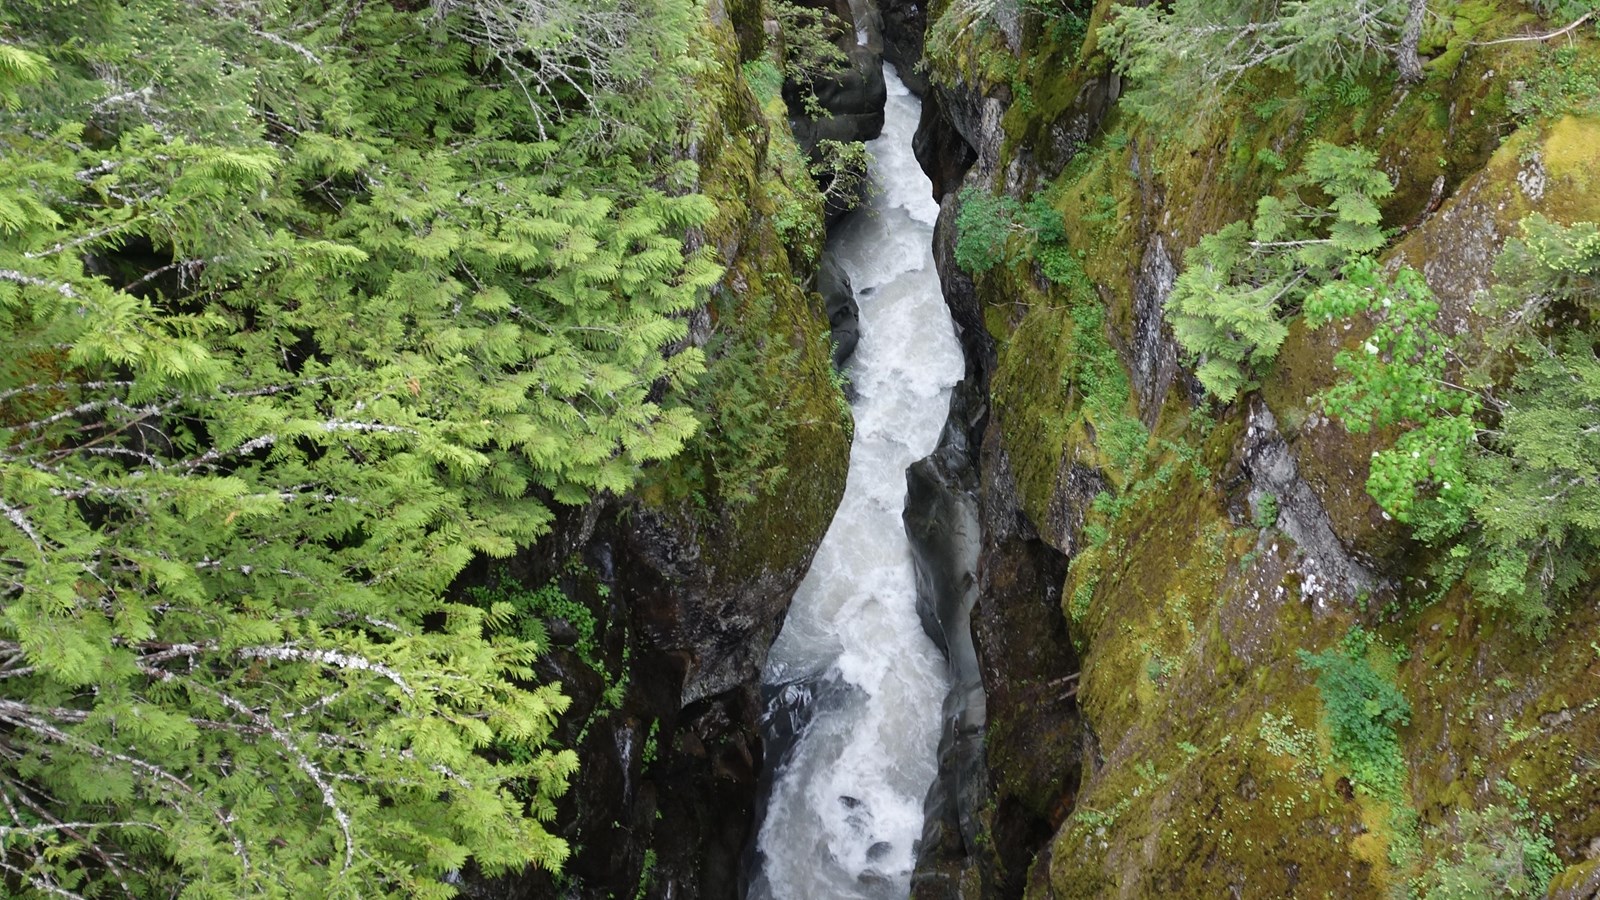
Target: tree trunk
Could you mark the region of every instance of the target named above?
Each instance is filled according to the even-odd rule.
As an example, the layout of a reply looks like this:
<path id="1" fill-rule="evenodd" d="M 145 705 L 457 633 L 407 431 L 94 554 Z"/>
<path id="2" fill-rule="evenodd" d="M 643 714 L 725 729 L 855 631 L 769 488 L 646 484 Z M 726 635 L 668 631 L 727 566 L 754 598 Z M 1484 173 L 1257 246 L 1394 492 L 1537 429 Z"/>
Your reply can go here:
<path id="1" fill-rule="evenodd" d="M 1419 83 L 1424 77 L 1417 48 L 1420 40 L 1423 21 L 1426 10 L 1426 0 L 1408 0 L 1408 9 L 1399 44 L 1396 49 L 1396 61 L 1399 71 L 1400 82 L 1407 85 Z"/>

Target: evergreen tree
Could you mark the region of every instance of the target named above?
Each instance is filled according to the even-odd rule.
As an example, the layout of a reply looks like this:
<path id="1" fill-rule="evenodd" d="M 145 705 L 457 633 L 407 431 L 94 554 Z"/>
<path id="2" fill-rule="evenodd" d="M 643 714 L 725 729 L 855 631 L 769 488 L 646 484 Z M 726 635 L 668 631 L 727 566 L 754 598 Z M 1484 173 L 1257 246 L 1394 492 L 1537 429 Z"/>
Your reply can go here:
<path id="1" fill-rule="evenodd" d="M 1420 77 L 1420 62 L 1414 65 L 1422 18 L 1422 0 L 1353 0 L 1254 0 L 1242 3 L 1225 0 L 1178 0 L 1168 3 L 1118 5 L 1116 17 L 1106 32 L 1107 44 L 1118 48 L 1117 68 L 1135 81 L 1138 89 L 1127 101 L 1153 122 L 1183 121 L 1214 105 L 1216 99 L 1254 70 L 1285 71 L 1302 83 L 1357 76 L 1392 54 L 1406 79 Z"/>
<path id="2" fill-rule="evenodd" d="M 0 879 L 8 896 L 449 896 L 445 875 L 471 862 L 485 871 L 560 864 L 567 847 L 543 828 L 577 760 L 548 741 L 565 701 L 557 686 L 531 683 L 535 643 L 515 638 L 507 610 L 446 601 L 446 589 L 474 554 L 505 556 L 547 531 L 552 505 L 628 488 L 641 464 L 675 454 L 696 424 L 676 398 L 702 368 L 698 350 L 665 355 L 719 269 L 683 238 L 712 214 L 676 148 L 695 17 L 690 0 L 597 7 L 574 0 L 544 36 L 489 32 L 489 7 L 186 0 L 18 0 L 0 11 L 0 471 Z M 560 74 L 529 90 L 529 62 L 588 15 L 629 10 L 595 59 L 559 57 Z"/>
<path id="3" fill-rule="evenodd" d="M 1305 311 L 1314 325 L 1365 314 L 1376 326 L 1361 349 L 1341 352 L 1335 361 L 1346 377 L 1322 395 L 1328 409 L 1352 431 L 1402 427 L 1395 444 L 1374 454 L 1367 490 L 1387 513 L 1411 526 L 1418 537 L 1443 549 L 1441 571 L 1448 582 L 1465 575 L 1483 605 L 1503 610 L 1518 628 L 1536 634 L 1547 631 L 1557 603 L 1589 578 L 1600 546 L 1600 358 L 1596 354 L 1595 312 L 1600 311 L 1600 227 L 1586 222 L 1563 228 L 1536 214 L 1521 222 L 1521 235 L 1508 241 L 1494 268 L 1500 282 L 1482 311 L 1503 323 L 1487 347 L 1491 362 L 1516 365 L 1503 387 L 1462 388 L 1459 350 L 1433 327 L 1439 309 L 1421 275 L 1408 268 L 1386 277 L 1371 259 L 1362 259 L 1308 298 Z"/>
<path id="4" fill-rule="evenodd" d="M 1166 311 L 1180 346 L 1200 360 L 1196 374 L 1209 393 L 1227 402 L 1253 385 L 1253 372 L 1273 359 L 1287 334 L 1286 318 L 1314 288 L 1336 277 L 1346 264 L 1381 247 L 1385 242 L 1378 202 L 1393 191 L 1387 176 L 1376 168 L 1376 156 L 1366 149 L 1318 143 L 1311 149 L 1298 173 L 1283 181 L 1287 195 L 1261 197 L 1251 222 L 1239 221 L 1203 238 L 1185 254 L 1185 266 L 1166 302 Z"/>

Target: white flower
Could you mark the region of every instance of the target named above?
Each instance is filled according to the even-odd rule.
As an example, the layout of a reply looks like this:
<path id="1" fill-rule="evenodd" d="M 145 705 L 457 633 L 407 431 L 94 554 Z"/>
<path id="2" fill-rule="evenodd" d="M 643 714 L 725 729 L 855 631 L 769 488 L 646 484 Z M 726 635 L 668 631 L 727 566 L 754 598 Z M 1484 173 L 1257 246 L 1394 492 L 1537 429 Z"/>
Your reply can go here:
<path id="1" fill-rule="evenodd" d="M 1375 355 L 1379 352 L 1379 348 L 1375 344 L 1369 341 L 1364 344 L 1365 351 L 1371 355 Z"/>

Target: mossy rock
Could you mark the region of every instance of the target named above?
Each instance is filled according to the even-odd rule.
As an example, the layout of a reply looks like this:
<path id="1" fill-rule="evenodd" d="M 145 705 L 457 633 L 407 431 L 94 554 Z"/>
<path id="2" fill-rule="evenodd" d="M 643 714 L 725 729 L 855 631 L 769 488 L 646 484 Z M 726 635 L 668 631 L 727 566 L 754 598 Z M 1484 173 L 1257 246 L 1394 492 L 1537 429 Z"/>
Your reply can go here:
<path id="1" fill-rule="evenodd" d="M 1412 232 L 1394 248 L 1393 261 L 1421 270 L 1441 302 L 1440 325 L 1453 334 L 1470 334 L 1484 327 L 1473 302 L 1493 285 L 1492 265 L 1506 239 L 1517 234 L 1516 222 L 1538 211 L 1561 224 L 1600 219 L 1600 118 L 1566 116 L 1542 128 L 1526 127 L 1514 134 L 1496 152 L 1426 224 Z"/>
<path id="2" fill-rule="evenodd" d="M 1413 705 L 1412 725 L 1402 731 L 1407 759 L 1427 763 L 1413 765 L 1411 790 L 1423 823 L 1425 859 L 1449 851 L 1452 834 L 1429 827 L 1446 824 L 1459 810 L 1506 802 L 1496 792 L 1497 782 L 1510 782 L 1536 812 L 1548 814 L 1556 851 L 1565 861 L 1580 861 L 1600 849 L 1600 743 L 1600 591 L 1573 600 L 1559 615 L 1557 628 L 1542 640 L 1521 635 L 1479 604 L 1469 590 L 1459 587 L 1418 617 L 1402 635 L 1412 655 L 1398 670 L 1398 683 Z"/>

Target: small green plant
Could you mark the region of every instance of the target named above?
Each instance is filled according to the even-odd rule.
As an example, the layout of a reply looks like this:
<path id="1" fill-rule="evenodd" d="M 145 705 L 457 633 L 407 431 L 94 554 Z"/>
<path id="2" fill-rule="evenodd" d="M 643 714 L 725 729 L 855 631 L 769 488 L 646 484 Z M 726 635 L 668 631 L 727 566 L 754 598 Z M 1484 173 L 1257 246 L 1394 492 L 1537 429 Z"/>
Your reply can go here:
<path id="1" fill-rule="evenodd" d="M 1139 646 L 1140 652 L 1146 655 L 1145 674 L 1150 682 L 1158 686 L 1163 684 L 1176 667 L 1175 663 L 1166 657 L 1160 648 L 1154 647 L 1147 641 L 1142 641 Z"/>
<path id="2" fill-rule="evenodd" d="M 965 270 L 974 275 L 980 275 L 1001 264 L 1006 258 L 1006 244 L 1013 232 L 1019 208 L 1014 198 L 1006 196 L 997 196 L 973 186 L 968 186 L 960 194 L 961 206 L 956 218 L 955 261 Z"/>
<path id="3" fill-rule="evenodd" d="M 1095 590 L 1098 585 L 1098 578 L 1084 580 L 1074 590 L 1070 599 L 1069 611 L 1073 622 L 1082 622 L 1088 614 Z"/>
<path id="4" fill-rule="evenodd" d="M 1092 301 L 1073 303 L 1070 312 L 1072 321 L 1071 356 L 1074 364 L 1064 372 L 1066 390 L 1081 392 L 1083 408 L 1096 427 L 1096 443 L 1114 465 L 1128 474 L 1133 472 L 1144 459 L 1150 435 L 1142 423 L 1128 412 L 1131 396 L 1131 384 L 1125 370 L 1106 336 L 1103 307 Z"/>
<path id="5" fill-rule="evenodd" d="M 1454 533 L 1464 526 L 1473 497 L 1465 471 L 1474 428 L 1471 417 L 1478 405 L 1472 394 L 1452 386 L 1447 374 L 1450 347 L 1433 326 L 1439 307 L 1421 274 L 1407 266 L 1389 280 L 1374 259 L 1362 258 L 1347 268 L 1344 279 L 1321 287 L 1306 300 L 1306 318 L 1313 327 L 1365 314 L 1378 320 L 1371 337 L 1357 350 L 1341 351 L 1334 361 L 1345 377 L 1320 396 L 1328 411 L 1356 433 L 1399 425 L 1409 428 L 1394 446 L 1373 456 L 1367 488 L 1372 497 L 1398 521 L 1427 526 L 1425 537 Z"/>
<path id="6" fill-rule="evenodd" d="M 1342 77 L 1333 81 L 1331 89 L 1333 96 L 1344 106 L 1354 108 L 1362 107 L 1370 101 L 1372 96 L 1370 88 L 1349 77 Z"/>
<path id="7" fill-rule="evenodd" d="M 973 275 L 980 275 L 1002 264 L 1011 264 L 1030 257 L 1039 246 L 1060 245 L 1065 241 L 1065 228 L 1061 215 L 1043 194 L 1035 194 L 1024 203 L 1005 195 L 996 195 L 975 186 L 967 186 L 960 195 L 961 206 L 956 218 L 955 259 L 962 268 Z M 1062 278 L 1070 277 L 1070 269 L 1058 268 Z M 1011 242 L 1014 237 L 1019 239 L 1014 246 Z"/>
<path id="8" fill-rule="evenodd" d="M 1257 502 L 1254 519 L 1255 526 L 1264 529 L 1274 526 L 1278 520 L 1279 504 L 1277 496 L 1269 492 L 1264 492 Z"/>
<path id="9" fill-rule="evenodd" d="M 563 592 L 558 579 L 553 579 L 536 589 L 530 589 L 502 574 L 488 585 L 468 588 L 465 594 L 478 606 L 487 610 L 497 603 L 509 604 L 515 617 L 518 637 L 548 647 L 547 628 L 550 623 L 559 620 L 570 626 L 578 637 L 572 649 L 585 664 L 595 671 L 604 674 L 604 667 L 599 658 L 597 634 L 598 624 L 591 610 L 584 604 L 570 598 Z"/>
<path id="10" fill-rule="evenodd" d="M 660 727 L 660 719 L 654 719 L 651 724 L 642 753 L 642 761 L 645 766 L 653 764 L 658 757 L 659 750 L 658 735 Z"/>
<path id="11" fill-rule="evenodd" d="M 1507 804 L 1493 804 L 1482 810 L 1461 809 L 1451 833 L 1439 835 L 1449 850 L 1435 859 L 1432 866 L 1412 883 L 1413 893 L 1434 900 L 1473 900 L 1484 897 L 1528 898 L 1545 896 L 1547 885 L 1564 866 L 1548 833 L 1552 820 L 1534 813 L 1526 799 L 1509 782 L 1501 781 L 1495 786 Z"/>
<path id="12" fill-rule="evenodd" d="M 1591 55 L 1582 55 L 1576 47 L 1562 47 L 1553 49 L 1542 49 L 1538 60 L 1527 67 L 1513 83 L 1508 98 L 1508 107 L 1512 114 L 1524 122 L 1558 117 L 1565 114 L 1592 114 L 1600 109 L 1600 62 Z"/>
<path id="13" fill-rule="evenodd" d="M 816 80 L 847 65 L 848 59 L 837 43 L 837 38 L 844 33 L 844 22 L 829 9 L 803 5 L 792 0 L 767 0 L 766 7 L 781 31 L 783 54 L 782 65 L 784 81 L 799 87 L 802 110 L 809 116 L 820 118 L 828 114 L 819 101 L 813 87 Z"/>
<path id="14" fill-rule="evenodd" d="M 633 900 L 643 900 L 654 879 L 655 869 L 658 863 L 658 857 L 655 849 L 647 849 L 644 854 L 638 883 Z"/>
<path id="15" fill-rule="evenodd" d="M 1079 805 L 1073 812 L 1072 816 L 1091 832 L 1114 826 L 1119 817 L 1125 812 L 1131 804 L 1131 798 L 1125 797 L 1118 801 L 1108 810 L 1103 811 Z"/>
<path id="16" fill-rule="evenodd" d="M 1204 237 L 1184 255 L 1185 267 L 1165 305 L 1179 344 L 1198 361 L 1196 375 L 1209 393 L 1226 402 L 1255 385 L 1254 373 L 1272 361 L 1288 332 L 1286 319 L 1313 289 L 1334 279 L 1349 262 L 1378 250 L 1385 242 L 1378 202 L 1394 191 L 1387 175 L 1377 168 L 1377 156 L 1364 148 L 1316 143 L 1296 175 L 1284 181 L 1287 195 L 1261 197 L 1253 220 L 1236 222 Z"/>
<path id="17" fill-rule="evenodd" d="M 1255 157 L 1257 161 L 1266 167 L 1276 172 L 1283 172 L 1287 167 L 1287 161 L 1279 154 L 1266 146 L 1257 151 Z"/>
<path id="18" fill-rule="evenodd" d="M 1371 657 L 1382 644 L 1358 625 L 1337 646 L 1314 654 L 1303 650 L 1299 654 L 1302 666 L 1317 673 L 1317 685 L 1322 698 L 1334 759 L 1348 767 L 1358 789 L 1380 798 L 1394 800 L 1403 797 L 1405 764 L 1395 729 L 1410 722 L 1411 706 L 1390 678 L 1375 669 Z"/>

